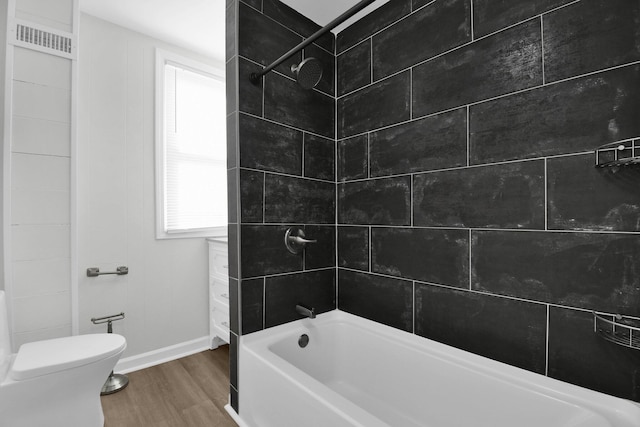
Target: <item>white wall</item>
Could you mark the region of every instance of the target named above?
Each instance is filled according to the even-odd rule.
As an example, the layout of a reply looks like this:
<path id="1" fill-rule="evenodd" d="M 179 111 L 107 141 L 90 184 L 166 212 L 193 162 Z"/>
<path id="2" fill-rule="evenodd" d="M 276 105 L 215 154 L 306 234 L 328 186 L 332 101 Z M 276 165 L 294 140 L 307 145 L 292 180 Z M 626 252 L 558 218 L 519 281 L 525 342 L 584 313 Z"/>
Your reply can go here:
<path id="1" fill-rule="evenodd" d="M 4 1 L 0 3 L 0 140 L 2 140 L 5 130 L 5 125 L 4 121 L 5 117 L 5 110 L 4 106 L 5 98 L 5 78 L 6 56 L 6 42 L 7 24 L 8 2 Z M 0 290 L 5 289 L 4 276 L 4 245 L 0 245 Z M 3 200 L 0 196 L 0 220 L 2 217 L 3 207 Z M 3 150 L 0 150 L 0 165 L 3 165 Z M 3 227 L 0 227 L 0 241 L 3 241 Z M 0 176 L 2 176 L 2 172 L 0 169 Z"/>
<path id="2" fill-rule="evenodd" d="M 16 347 L 25 342 L 42 339 L 70 335 L 72 328 L 71 300 L 70 185 L 71 157 L 71 60 L 19 47 L 9 47 L 11 104 L 10 119 L 12 131 L 8 153 L 10 157 L 9 172 L 10 182 L 5 184 L 11 213 L 6 220 L 9 243 L 7 256 L 7 288 L 11 296 L 13 342 Z M 16 0 L 14 16 L 66 31 L 72 31 L 74 0 Z"/>
<path id="3" fill-rule="evenodd" d="M 78 264 L 80 333 L 104 331 L 106 326 L 92 326 L 90 318 L 125 312 L 125 320 L 114 323 L 114 332 L 123 334 L 128 340 L 127 356 L 132 356 L 203 337 L 208 335 L 208 275 L 207 246 L 204 239 L 155 240 L 154 157 L 154 71 L 155 48 L 159 47 L 215 65 L 212 61 L 83 13 L 80 18 L 78 172 Z M 128 266 L 130 273 L 125 276 L 85 277 L 86 267 L 98 267 L 102 271 L 112 270 L 121 265 Z"/>

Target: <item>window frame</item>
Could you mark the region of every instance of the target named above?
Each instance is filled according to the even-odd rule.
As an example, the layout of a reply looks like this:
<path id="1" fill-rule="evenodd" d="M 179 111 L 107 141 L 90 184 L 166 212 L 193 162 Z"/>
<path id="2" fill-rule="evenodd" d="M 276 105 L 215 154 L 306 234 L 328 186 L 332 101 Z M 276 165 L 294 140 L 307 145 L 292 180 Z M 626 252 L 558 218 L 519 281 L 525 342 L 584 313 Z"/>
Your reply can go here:
<path id="1" fill-rule="evenodd" d="M 224 68 L 211 65 L 156 47 L 155 54 L 155 141 L 154 145 L 155 153 L 155 223 L 156 239 L 198 238 L 209 237 L 227 237 L 227 226 L 212 227 L 170 232 L 166 231 L 164 226 L 165 222 L 165 167 L 165 117 L 164 113 L 165 105 L 165 65 L 169 64 L 178 67 L 194 72 L 210 76 L 225 82 Z M 226 148 L 226 141 L 222 141 L 224 145 Z"/>

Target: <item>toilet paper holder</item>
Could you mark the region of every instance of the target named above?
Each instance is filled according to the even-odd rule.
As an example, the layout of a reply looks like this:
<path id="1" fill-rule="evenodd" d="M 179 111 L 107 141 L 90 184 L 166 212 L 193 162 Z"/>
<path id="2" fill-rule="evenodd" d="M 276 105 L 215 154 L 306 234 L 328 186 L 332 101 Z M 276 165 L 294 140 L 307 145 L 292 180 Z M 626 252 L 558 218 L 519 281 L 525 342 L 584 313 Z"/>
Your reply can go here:
<path id="1" fill-rule="evenodd" d="M 123 374 L 115 374 L 112 370 L 101 390 L 101 395 L 106 395 L 115 393 L 127 387 L 129 380 L 127 375 Z M 113 333 L 112 322 L 115 321 L 125 319 L 125 313 L 123 312 L 117 314 L 96 318 L 91 318 L 91 322 L 95 324 L 100 324 L 107 323 L 107 333 Z"/>

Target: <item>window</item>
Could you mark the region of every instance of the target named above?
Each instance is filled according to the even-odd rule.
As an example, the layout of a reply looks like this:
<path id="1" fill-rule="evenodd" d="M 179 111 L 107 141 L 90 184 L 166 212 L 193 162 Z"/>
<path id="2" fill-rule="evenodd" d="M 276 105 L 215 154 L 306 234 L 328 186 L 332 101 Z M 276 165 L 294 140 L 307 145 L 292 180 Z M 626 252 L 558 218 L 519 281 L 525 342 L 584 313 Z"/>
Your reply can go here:
<path id="1" fill-rule="evenodd" d="M 226 104 L 223 72 L 213 67 L 158 49 L 156 53 L 156 238 L 176 238 L 226 235 L 227 218 L 226 151 Z"/>

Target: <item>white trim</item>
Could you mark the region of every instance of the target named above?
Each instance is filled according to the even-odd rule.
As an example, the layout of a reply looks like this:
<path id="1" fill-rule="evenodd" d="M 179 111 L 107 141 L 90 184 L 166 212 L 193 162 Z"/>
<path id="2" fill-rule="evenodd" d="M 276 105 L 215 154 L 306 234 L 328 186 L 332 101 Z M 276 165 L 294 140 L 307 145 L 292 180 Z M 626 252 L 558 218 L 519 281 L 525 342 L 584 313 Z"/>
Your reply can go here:
<path id="1" fill-rule="evenodd" d="M 166 347 L 124 358 L 118 362 L 114 370 L 118 372 L 127 373 L 143 369 L 171 361 L 210 349 L 210 340 L 208 335 L 200 338 Z"/>
<path id="2" fill-rule="evenodd" d="M 226 236 L 227 232 L 226 227 L 215 227 L 211 228 L 169 233 L 164 230 L 164 181 L 163 177 L 164 163 L 164 65 L 169 64 L 203 74 L 209 75 L 214 78 L 224 80 L 224 69 L 206 64 L 156 47 L 155 54 L 155 134 L 154 139 L 155 161 L 155 221 L 156 239 L 192 238 L 199 237 Z"/>
<path id="3" fill-rule="evenodd" d="M 231 406 L 232 405 L 228 404 L 224 406 L 224 408 L 236 424 L 240 427 L 249 427 L 249 425 L 244 422 Z M 230 397 L 229 400 L 230 402 Z"/>
<path id="4" fill-rule="evenodd" d="M 71 62 L 71 107 L 70 128 L 71 132 L 70 151 L 70 219 L 70 285 L 71 307 L 71 334 L 76 335 L 80 334 L 79 305 L 79 278 L 77 272 L 79 272 L 78 263 L 78 194 L 78 157 L 77 153 L 79 124 L 78 117 L 79 93 L 79 43 L 80 13 L 79 0 L 73 0 L 73 15 L 72 13 L 74 43 L 72 51 L 73 55 Z"/>

